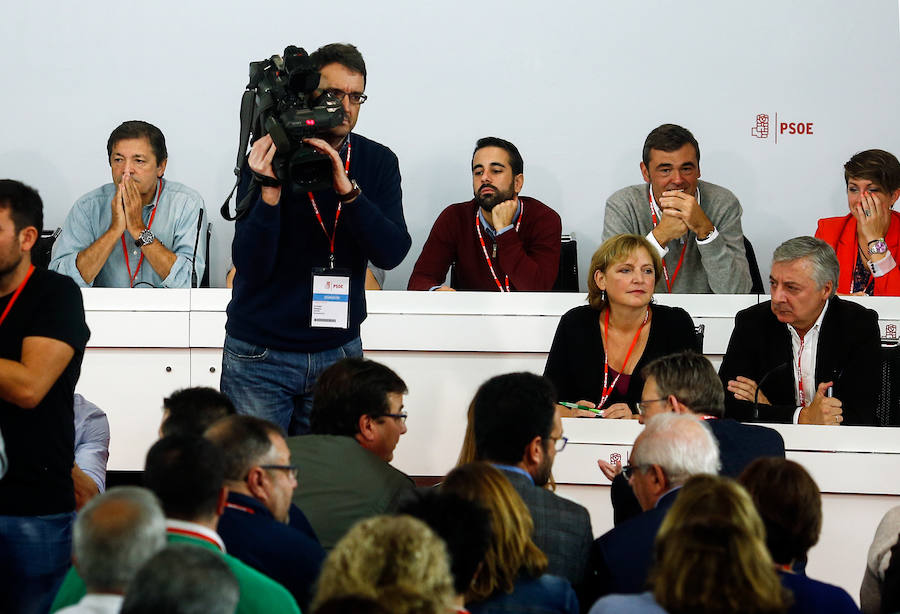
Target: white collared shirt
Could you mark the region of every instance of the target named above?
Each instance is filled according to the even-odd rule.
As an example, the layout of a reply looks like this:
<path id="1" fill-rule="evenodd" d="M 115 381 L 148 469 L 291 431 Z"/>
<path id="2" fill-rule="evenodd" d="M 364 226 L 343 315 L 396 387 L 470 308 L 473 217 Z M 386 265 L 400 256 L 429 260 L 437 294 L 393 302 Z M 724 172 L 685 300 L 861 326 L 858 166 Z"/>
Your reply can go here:
<path id="1" fill-rule="evenodd" d="M 799 415 L 804 406 L 800 401 L 799 384 L 802 373 L 803 389 L 807 407 L 812 401 L 817 391 L 817 383 L 815 379 L 818 341 L 823 320 L 828 307 L 828 301 L 826 301 L 814 325 L 807 331 L 802 340 L 794 327 L 788 323 L 787 327 L 791 336 L 793 368 L 795 387 L 794 392 L 797 409 L 794 414 L 793 423 L 798 423 Z"/>
<path id="2" fill-rule="evenodd" d="M 656 214 L 657 220 L 662 220 L 663 211 L 656 201 L 653 192 L 651 183 L 648 185 L 650 201 L 650 205 Z M 659 244 L 651 230 L 646 236 L 649 242 L 655 247 L 661 258 L 667 254 L 668 248 Z M 706 238 L 702 240 L 697 237 L 696 240 L 698 245 L 704 245 L 710 243 L 718 237 L 718 231 L 714 226 L 712 231 Z M 698 186 L 695 196 L 699 206 L 701 198 Z M 679 240 L 684 241 L 684 236 Z"/>

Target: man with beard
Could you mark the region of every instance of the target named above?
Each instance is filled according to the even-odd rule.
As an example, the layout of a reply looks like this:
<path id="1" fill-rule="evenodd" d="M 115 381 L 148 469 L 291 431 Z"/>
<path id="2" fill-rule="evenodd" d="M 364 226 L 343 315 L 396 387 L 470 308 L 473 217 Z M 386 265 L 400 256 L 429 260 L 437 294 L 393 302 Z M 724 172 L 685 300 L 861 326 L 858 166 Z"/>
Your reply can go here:
<path id="1" fill-rule="evenodd" d="M 493 377 L 480 387 L 473 402 L 473 427 L 477 460 L 490 462 L 504 473 L 528 507 L 534 523 L 533 541 L 548 557 L 547 573 L 567 578 L 577 589 L 584 579 L 592 540 L 590 517 L 585 508 L 546 489 L 556 454 L 564 449 L 566 444 L 560 417 L 555 410 L 555 390 L 548 379 L 531 373 L 521 372 Z"/>
<path id="2" fill-rule="evenodd" d="M 640 167 L 644 183 L 623 188 L 608 198 L 604 215 L 603 241 L 620 234 L 637 234 L 646 237 L 656 248 L 663 262 L 663 273 L 656 285 L 656 292 L 689 293 L 750 293 L 752 285 L 741 224 L 742 208 L 736 196 L 728 189 L 700 180 L 699 144 L 690 131 L 678 125 L 664 124 L 654 129 L 645 139 Z"/>
<path id="3" fill-rule="evenodd" d="M 536 199 L 519 196 L 524 180 L 522 157 L 516 147 L 508 141 L 494 137 L 478 139 L 472 160 L 473 200 L 448 206 L 438 217 L 415 265 L 408 284 L 408 290 L 426 290 L 547 291 L 552 289 L 558 273 L 561 237 L 561 221 L 557 213 Z M 453 287 L 447 286 L 444 282 L 451 265 L 455 267 Z"/>

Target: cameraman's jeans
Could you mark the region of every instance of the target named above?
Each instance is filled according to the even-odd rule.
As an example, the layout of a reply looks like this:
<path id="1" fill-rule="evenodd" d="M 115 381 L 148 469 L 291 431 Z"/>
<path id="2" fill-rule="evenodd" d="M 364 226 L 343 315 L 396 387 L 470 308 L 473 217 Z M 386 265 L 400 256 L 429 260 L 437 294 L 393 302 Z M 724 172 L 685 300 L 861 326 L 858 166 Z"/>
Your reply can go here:
<path id="1" fill-rule="evenodd" d="M 232 400 L 239 414 L 255 415 L 278 424 L 290 435 L 298 435 L 308 433 L 314 386 L 319 375 L 332 364 L 346 357 L 362 357 L 361 341 L 359 337 L 339 347 L 314 353 L 305 353 L 274 350 L 246 342 L 226 334 L 224 346 L 220 390 Z"/>
<path id="2" fill-rule="evenodd" d="M 46 614 L 71 563 L 72 524 L 75 516 L 74 512 L 60 514 L 37 516 L 0 516 L 0 613 Z"/>

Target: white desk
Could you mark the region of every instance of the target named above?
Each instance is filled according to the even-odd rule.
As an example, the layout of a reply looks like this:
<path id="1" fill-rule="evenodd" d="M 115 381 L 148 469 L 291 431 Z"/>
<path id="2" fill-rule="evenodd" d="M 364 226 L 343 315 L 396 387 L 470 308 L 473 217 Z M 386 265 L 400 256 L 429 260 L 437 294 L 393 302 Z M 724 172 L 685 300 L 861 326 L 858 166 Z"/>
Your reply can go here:
<path id="1" fill-rule="evenodd" d="M 467 407 L 479 384 L 493 375 L 520 370 L 541 373 L 560 315 L 585 301 L 582 294 L 536 293 L 526 294 L 373 292 L 368 295 L 368 318 L 361 331 L 365 354 L 390 366 L 407 382 L 408 434 L 400 440 L 393 464 L 413 476 L 442 476 L 454 465 L 464 433 Z M 83 291 L 91 337 L 77 390 L 108 412 L 112 433 L 109 468 L 113 470 L 141 470 L 146 451 L 156 438 L 163 398 L 180 387 L 203 385 L 218 387 L 228 290 L 126 290 L 88 289 Z M 839 584 L 856 596 L 868 546 L 878 520 L 887 508 L 900 503 L 900 484 L 892 478 L 900 472 L 900 432 L 894 429 L 776 426 L 785 438 L 789 456 L 807 466 L 824 493 L 826 516 L 822 539 L 810 557 L 810 575 Z M 596 459 L 616 451 L 626 457 L 640 427 L 634 423 L 583 419 L 563 421 L 570 445 L 558 456 L 554 472 L 562 493 L 588 506 L 596 535 L 612 526 L 607 482 L 596 468 Z M 660 304 L 683 306 L 705 330 L 704 353 L 717 365 L 730 337 L 735 312 L 767 298 L 754 295 L 659 295 Z M 879 311 L 882 334 L 897 336 L 900 298 L 853 299 Z"/>

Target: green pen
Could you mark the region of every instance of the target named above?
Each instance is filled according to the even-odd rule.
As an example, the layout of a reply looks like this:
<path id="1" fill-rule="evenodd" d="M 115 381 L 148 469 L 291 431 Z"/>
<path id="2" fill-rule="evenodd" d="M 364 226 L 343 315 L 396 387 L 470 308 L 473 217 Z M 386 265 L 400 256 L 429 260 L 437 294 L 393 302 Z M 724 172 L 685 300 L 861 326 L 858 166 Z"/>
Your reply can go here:
<path id="1" fill-rule="evenodd" d="M 592 412 L 602 417 L 604 413 L 598 409 L 580 405 L 571 402 L 559 401 L 559 404 L 565 407 L 570 409 L 585 410 Z"/>

